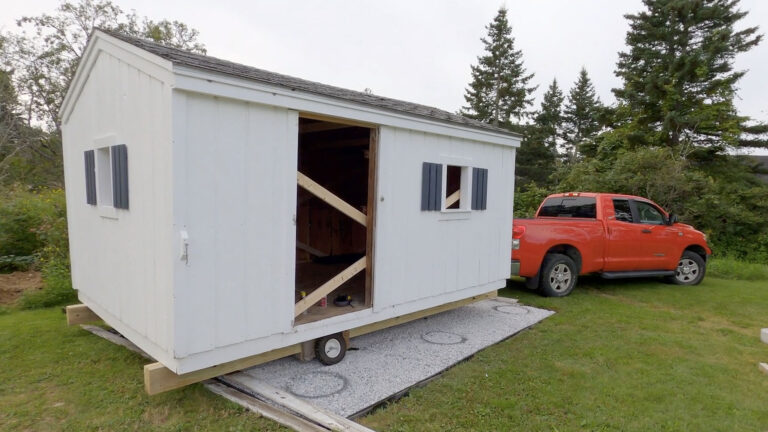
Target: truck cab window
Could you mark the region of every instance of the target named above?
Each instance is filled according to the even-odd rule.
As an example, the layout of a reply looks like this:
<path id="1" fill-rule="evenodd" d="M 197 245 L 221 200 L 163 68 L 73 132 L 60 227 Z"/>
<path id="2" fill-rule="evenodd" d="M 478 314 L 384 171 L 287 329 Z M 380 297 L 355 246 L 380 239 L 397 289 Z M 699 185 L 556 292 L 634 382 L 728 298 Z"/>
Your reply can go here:
<path id="1" fill-rule="evenodd" d="M 664 223 L 664 216 L 661 211 L 651 204 L 646 202 L 640 201 L 635 201 L 639 215 L 640 223 L 644 224 L 663 225 Z"/>
<path id="2" fill-rule="evenodd" d="M 628 200 L 624 199 L 614 199 L 613 202 L 615 216 L 615 220 L 619 221 L 632 223 L 633 219 L 631 209 Z"/>
<path id="3" fill-rule="evenodd" d="M 550 197 L 542 205 L 539 211 L 538 215 L 542 217 L 577 218 L 596 218 L 596 199 L 593 197 Z"/>

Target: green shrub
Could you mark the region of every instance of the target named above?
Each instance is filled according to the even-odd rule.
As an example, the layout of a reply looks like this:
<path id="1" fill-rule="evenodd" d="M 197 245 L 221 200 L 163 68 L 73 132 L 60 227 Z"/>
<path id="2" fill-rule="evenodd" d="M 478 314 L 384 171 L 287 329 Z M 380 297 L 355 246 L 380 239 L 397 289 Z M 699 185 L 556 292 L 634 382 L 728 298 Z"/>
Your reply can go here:
<path id="1" fill-rule="evenodd" d="M 8 271 L 25 270 L 34 266 L 41 271 L 43 279 L 43 290 L 25 293 L 20 300 L 20 307 L 26 309 L 59 305 L 76 301 L 76 293 L 72 288 L 70 275 L 65 197 L 63 189 L 47 189 L 32 191 L 19 186 L 0 192 L 0 271 Z"/>
<path id="2" fill-rule="evenodd" d="M 732 280 L 746 280 L 750 281 L 761 280 L 768 280 L 768 265 L 764 264 L 747 262 L 728 257 L 717 257 L 710 260 L 707 266 L 707 274 L 714 277 Z"/>
<path id="3" fill-rule="evenodd" d="M 55 306 L 74 303 L 77 299 L 76 292 L 72 287 L 70 272 L 69 261 L 59 257 L 46 261 L 41 265 L 43 280 L 43 289 L 38 291 L 33 291 L 25 293 L 20 300 L 20 307 L 23 309 L 31 309 Z"/>

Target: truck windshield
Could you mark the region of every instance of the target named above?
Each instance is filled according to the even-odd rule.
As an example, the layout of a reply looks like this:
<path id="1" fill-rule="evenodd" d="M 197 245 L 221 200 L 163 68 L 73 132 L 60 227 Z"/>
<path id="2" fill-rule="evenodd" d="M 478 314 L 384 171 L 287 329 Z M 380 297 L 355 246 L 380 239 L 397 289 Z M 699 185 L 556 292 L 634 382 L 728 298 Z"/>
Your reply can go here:
<path id="1" fill-rule="evenodd" d="M 596 218 L 596 199 L 592 197 L 551 197 L 546 200 L 541 207 L 538 216 L 543 217 L 589 218 Z"/>

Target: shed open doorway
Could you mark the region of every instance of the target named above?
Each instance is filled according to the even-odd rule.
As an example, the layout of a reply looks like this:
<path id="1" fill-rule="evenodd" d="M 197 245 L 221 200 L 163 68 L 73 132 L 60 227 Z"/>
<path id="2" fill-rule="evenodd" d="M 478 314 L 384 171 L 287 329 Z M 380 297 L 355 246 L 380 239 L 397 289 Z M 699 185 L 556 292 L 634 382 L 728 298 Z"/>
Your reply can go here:
<path id="1" fill-rule="evenodd" d="M 372 246 L 373 236 L 375 177 L 377 130 L 360 124 L 348 124 L 338 120 L 301 115 L 299 121 L 296 227 L 295 326 L 369 308 L 372 304 Z"/>

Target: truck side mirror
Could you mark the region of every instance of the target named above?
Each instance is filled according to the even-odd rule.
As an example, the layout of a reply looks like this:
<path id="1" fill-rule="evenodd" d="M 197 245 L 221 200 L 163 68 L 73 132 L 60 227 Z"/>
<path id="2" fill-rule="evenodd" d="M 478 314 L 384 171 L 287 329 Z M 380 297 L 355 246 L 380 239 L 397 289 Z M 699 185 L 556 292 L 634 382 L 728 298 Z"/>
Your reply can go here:
<path id="1" fill-rule="evenodd" d="M 678 222 L 678 218 L 677 215 L 671 213 L 668 219 L 668 225 L 673 225 Z"/>

